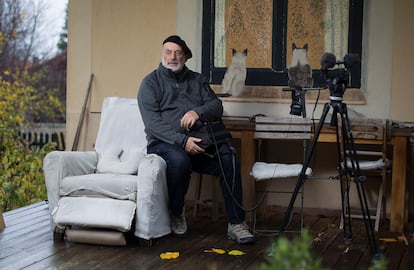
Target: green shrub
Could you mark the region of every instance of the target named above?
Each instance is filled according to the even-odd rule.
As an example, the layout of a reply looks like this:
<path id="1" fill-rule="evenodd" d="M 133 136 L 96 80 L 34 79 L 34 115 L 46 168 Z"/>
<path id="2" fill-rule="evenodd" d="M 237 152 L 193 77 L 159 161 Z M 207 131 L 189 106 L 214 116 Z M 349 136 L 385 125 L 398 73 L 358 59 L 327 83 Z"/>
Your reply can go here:
<path id="1" fill-rule="evenodd" d="M 297 237 L 292 240 L 288 240 L 287 238 L 283 237 L 279 237 L 272 245 L 269 249 L 267 255 L 268 263 L 264 263 L 260 265 L 258 269 L 263 270 L 301 270 L 305 269 L 309 270 L 316 269 L 321 269 L 321 264 L 319 259 L 315 259 L 312 255 L 310 251 L 312 240 L 310 234 L 305 228 L 301 237 Z"/>
<path id="2" fill-rule="evenodd" d="M 0 207 L 3 211 L 7 211 L 37 202 L 46 199 L 46 190 L 44 182 L 44 177 L 42 167 L 44 156 L 50 151 L 55 149 L 55 144 L 49 144 L 41 148 L 32 148 L 28 147 L 28 143 L 22 140 L 15 140 L 2 144 L 3 148 L 1 162 L 1 166 L 0 181 L 1 185 L 0 190 L 0 195 L 3 199 L 1 202 Z"/>
<path id="3" fill-rule="evenodd" d="M 23 140 L 19 134 L 20 129 L 25 127 L 28 121 L 27 118 L 40 113 L 52 113 L 59 110 L 60 103 L 53 96 L 45 97 L 41 97 L 34 88 L 30 86 L 32 82 L 38 79 L 38 75 L 32 76 L 26 74 L 23 76 L 13 76 L 7 72 L 3 74 L 9 79 L 5 80 L 0 74 L 0 157 L 1 161 L 0 168 L 0 209 L 6 211 L 20 207 L 45 199 L 46 195 L 42 165 L 43 157 L 49 152 L 55 149 L 55 144 L 49 144 L 41 148 L 35 147 L 30 147 L 29 142 Z"/>
<path id="4" fill-rule="evenodd" d="M 279 237 L 268 250 L 266 258 L 268 262 L 259 265 L 258 269 L 263 270 L 315 270 L 322 269 L 320 259 L 312 256 L 311 249 L 313 239 L 311 237 L 307 229 L 304 229 L 301 238 L 300 236 L 290 240 L 284 237 Z M 374 260 L 369 270 L 386 270 L 386 259 L 383 255 L 380 260 Z"/>

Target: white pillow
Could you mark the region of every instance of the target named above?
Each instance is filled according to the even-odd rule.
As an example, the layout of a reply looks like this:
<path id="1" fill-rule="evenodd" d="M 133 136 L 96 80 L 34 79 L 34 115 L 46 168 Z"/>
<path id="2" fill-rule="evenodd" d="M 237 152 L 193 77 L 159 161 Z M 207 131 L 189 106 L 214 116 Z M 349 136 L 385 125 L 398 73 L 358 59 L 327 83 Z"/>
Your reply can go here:
<path id="1" fill-rule="evenodd" d="M 383 159 L 380 159 L 371 161 L 365 160 L 358 160 L 359 166 L 361 170 L 370 170 L 379 169 L 386 165 L 386 167 L 388 167 L 390 166 L 390 162 L 387 158 L 385 161 Z M 347 163 L 348 168 L 352 168 L 352 166 L 351 159 L 350 161 L 348 158 Z"/>
<path id="2" fill-rule="evenodd" d="M 302 169 L 303 165 L 301 164 L 291 164 L 275 163 L 255 162 L 253 166 L 251 174 L 257 180 L 261 180 L 275 178 L 295 177 L 299 175 Z M 308 176 L 312 174 L 312 169 L 308 167 L 304 173 Z"/>
<path id="3" fill-rule="evenodd" d="M 122 149 L 120 146 L 112 145 L 106 149 L 102 153 L 98 154 L 98 160 L 97 167 L 98 173 L 103 173 L 126 174 L 137 174 L 139 162 L 144 155 L 137 146 L 130 149 Z"/>

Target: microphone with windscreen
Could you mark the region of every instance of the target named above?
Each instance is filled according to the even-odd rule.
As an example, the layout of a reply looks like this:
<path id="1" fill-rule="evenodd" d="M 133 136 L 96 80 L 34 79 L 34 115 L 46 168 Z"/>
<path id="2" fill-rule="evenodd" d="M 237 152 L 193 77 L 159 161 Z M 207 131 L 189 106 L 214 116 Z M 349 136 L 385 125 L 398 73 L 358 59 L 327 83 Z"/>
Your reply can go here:
<path id="1" fill-rule="evenodd" d="M 332 68 L 337 64 L 343 64 L 347 69 L 351 68 L 355 64 L 360 62 L 360 58 L 358 54 L 354 53 L 349 53 L 345 56 L 343 61 L 336 61 L 336 58 L 334 54 L 330 53 L 324 53 L 321 58 L 321 71 L 325 71 Z"/>
<path id="2" fill-rule="evenodd" d="M 322 71 L 330 69 L 334 67 L 336 63 L 336 58 L 334 54 L 330 53 L 324 53 L 321 58 L 321 69 Z"/>
<path id="3" fill-rule="evenodd" d="M 349 54 L 345 55 L 344 60 L 342 62 L 347 69 L 351 68 L 354 65 L 360 62 L 360 58 L 359 54 L 353 53 L 347 53 Z"/>

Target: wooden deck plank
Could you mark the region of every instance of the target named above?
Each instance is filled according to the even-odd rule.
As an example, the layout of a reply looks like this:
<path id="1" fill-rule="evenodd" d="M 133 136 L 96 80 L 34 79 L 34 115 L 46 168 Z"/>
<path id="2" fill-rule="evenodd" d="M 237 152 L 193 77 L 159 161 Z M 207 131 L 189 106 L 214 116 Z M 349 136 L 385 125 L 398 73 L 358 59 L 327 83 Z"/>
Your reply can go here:
<path id="1" fill-rule="evenodd" d="M 52 256 L 56 254 L 60 249 L 65 248 L 64 245 L 60 245 L 54 244 L 51 236 L 47 239 L 31 246 L 27 246 L 23 248 L 18 249 L 18 252 L 13 256 L 9 256 L 5 258 L 0 259 L 0 269 L 5 269 L 9 267 L 13 269 L 20 269 L 31 265 L 44 259 Z M 43 269 L 43 267 L 39 267 L 38 269 Z"/>
<path id="2" fill-rule="evenodd" d="M 188 214 L 189 235 L 185 238 L 181 239 L 171 236 L 156 239 L 151 247 L 140 246 L 135 242 L 130 242 L 124 247 L 115 247 L 72 243 L 65 241 L 54 241 L 50 226 L 48 206 L 43 202 L 4 213 L 5 221 L 13 224 L 0 231 L 0 269 L 131 269 L 210 269 L 214 266 L 218 269 L 253 269 L 267 260 L 268 249 L 275 238 L 262 236 L 258 236 L 254 245 L 239 245 L 226 238 L 227 223 L 223 216 L 215 223 L 207 216 L 194 217 Z M 335 269 L 367 269 L 371 264 L 371 256 L 366 239 L 363 223 L 358 221 L 353 224 L 353 239 L 350 252 L 344 254 L 345 247 L 342 231 L 338 229 L 339 217 L 311 216 L 305 214 L 305 224 L 315 240 L 312 245 L 312 254 L 322 259 L 322 268 Z M 408 252 L 413 244 L 412 240 L 408 249 L 403 242 L 383 244 L 378 245 L 389 263 L 387 269 L 407 269 L 412 259 Z M 212 248 L 220 248 L 226 250 L 239 249 L 247 254 L 241 256 L 221 255 L 204 251 Z M 284 218 L 283 214 L 271 212 L 269 218 L 262 219 L 269 225 L 278 228 Z M 175 260 L 161 260 L 158 255 L 167 251 L 180 251 L 180 258 Z M 383 222 L 383 231 L 389 230 L 389 222 Z M 299 234 L 285 234 L 290 238 Z M 315 241 L 319 237 L 321 241 Z"/>
<path id="3" fill-rule="evenodd" d="M 310 228 L 310 232 L 314 240 L 312 246 L 312 251 L 315 256 L 322 258 L 327 249 L 331 246 L 333 242 L 339 234 L 342 236 L 342 232 L 338 230 L 338 226 L 339 218 L 335 217 L 336 218 L 328 217 L 320 217 Z"/>
<path id="4" fill-rule="evenodd" d="M 410 242 L 405 253 L 404 254 L 401 261 L 400 268 L 401 269 L 409 269 L 413 268 L 414 264 L 414 255 L 413 257 L 414 251 L 414 239 L 412 238 L 408 240 L 410 241 Z M 413 237 L 414 236 L 412 233 L 411 237 Z"/>
<path id="5" fill-rule="evenodd" d="M 403 242 L 394 242 L 396 243 L 391 243 L 387 244 L 385 250 L 384 255 L 386 256 L 387 260 L 387 270 L 391 270 L 400 269 L 403 257 L 399 254 L 403 254 L 405 253 L 407 248 L 404 244 Z"/>
<path id="6" fill-rule="evenodd" d="M 4 241 L 8 239 L 17 237 L 20 235 L 25 234 L 28 232 L 32 231 L 33 229 L 29 222 L 36 224 L 39 226 L 50 226 L 50 221 L 48 217 L 44 215 L 36 215 L 38 216 L 34 216 L 30 219 L 25 222 L 18 223 L 13 226 L 8 226 L 4 229 L 4 233 L 0 235 L 0 239 Z"/>
<path id="7" fill-rule="evenodd" d="M 17 210 L 17 209 L 12 211 L 12 213 L 8 212 L 6 212 L 5 217 L 6 226 L 11 228 L 6 228 L 6 230 L 11 231 L 11 230 L 16 228 L 16 224 L 18 226 L 27 226 L 34 222 L 33 221 L 34 218 L 40 218 L 40 216 L 43 220 L 44 218 L 49 216 L 48 214 L 48 210 L 47 205 L 45 202 L 41 202 L 36 204 L 31 207 L 24 208 L 27 210 L 21 211 Z"/>
<path id="8" fill-rule="evenodd" d="M 21 213 L 28 213 L 32 210 L 30 209 L 35 209 L 35 211 L 44 210 L 45 208 L 46 201 L 39 201 L 41 202 L 34 203 L 27 206 L 8 211 L 3 213 L 4 217 L 8 217 L 9 219 L 14 217 L 18 217 L 20 218 L 22 217 Z"/>

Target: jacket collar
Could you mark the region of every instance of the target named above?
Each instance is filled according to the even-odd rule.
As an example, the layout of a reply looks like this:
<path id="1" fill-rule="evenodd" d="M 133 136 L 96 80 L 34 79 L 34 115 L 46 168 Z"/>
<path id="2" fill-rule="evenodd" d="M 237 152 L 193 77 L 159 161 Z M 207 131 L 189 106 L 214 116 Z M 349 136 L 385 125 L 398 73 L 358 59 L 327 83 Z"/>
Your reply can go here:
<path id="1" fill-rule="evenodd" d="M 166 78 L 172 79 L 178 81 L 182 81 L 187 75 L 188 77 L 188 72 L 189 70 L 186 65 L 184 65 L 182 70 L 177 74 L 172 71 L 172 70 L 165 67 L 160 62 L 158 69 L 158 70 L 162 75 L 168 77 Z M 178 78 L 180 79 L 177 79 Z"/>

